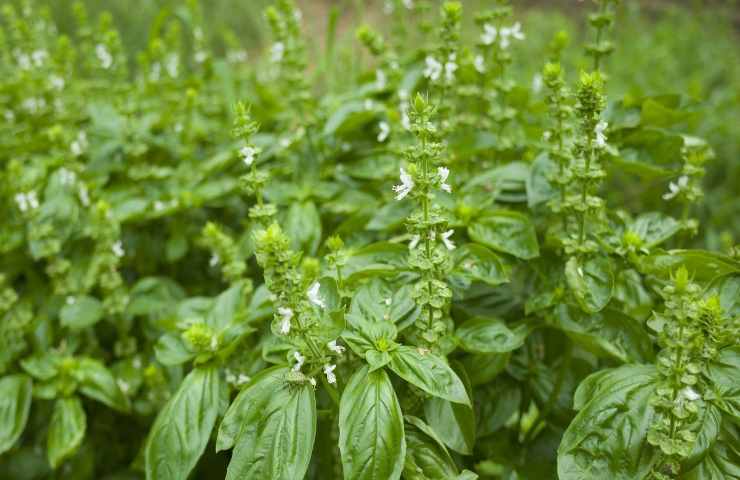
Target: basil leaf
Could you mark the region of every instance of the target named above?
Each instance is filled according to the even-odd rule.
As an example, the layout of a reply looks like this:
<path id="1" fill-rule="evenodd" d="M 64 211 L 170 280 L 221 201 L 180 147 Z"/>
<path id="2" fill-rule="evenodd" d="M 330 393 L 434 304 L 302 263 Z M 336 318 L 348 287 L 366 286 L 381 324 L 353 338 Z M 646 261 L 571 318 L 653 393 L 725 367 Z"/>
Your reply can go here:
<path id="1" fill-rule="evenodd" d="M 693 469 L 682 475 L 682 480 L 740 480 L 740 436 L 736 428 L 730 427 L 722 429 L 719 437 L 702 461 Z"/>
<path id="2" fill-rule="evenodd" d="M 304 478 L 311 458 L 316 431 L 316 409 L 314 389 L 306 382 L 296 383 L 286 380 L 291 374 L 284 366 L 268 370 L 266 375 L 254 379 L 248 388 L 242 391 L 235 409 L 230 415 L 220 442 L 220 447 L 235 445 L 227 471 L 226 480 L 249 479 L 262 480 L 290 480 Z M 243 425 L 233 440 L 238 419 L 242 419 Z"/>
<path id="3" fill-rule="evenodd" d="M 407 417 L 406 436 L 407 447 L 403 473 L 404 480 L 446 480 L 454 478 L 458 475 L 457 467 L 444 446 L 428 425 L 416 417 Z"/>
<path id="4" fill-rule="evenodd" d="M 431 395 L 446 399 L 453 402 L 470 405 L 470 401 L 466 392 L 464 384 L 443 359 L 431 353 L 422 352 L 418 349 L 406 346 L 401 346 L 391 352 L 391 361 L 389 365 L 392 370 L 403 379 L 425 391 Z"/>
<path id="5" fill-rule="evenodd" d="M 20 374 L 15 374 L 0 378 L 0 454 L 12 448 L 24 430 L 27 422 L 31 404 L 32 384 L 31 378 L 26 375 Z"/>
<path id="6" fill-rule="evenodd" d="M 339 443 L 345 480 L 376 480 L 397 479 L 401 477 L 406 448 L 402 412 L 394 390 L 387 373 L 382 369 L 369 372 L 368 367 L 364 367 L 351 377 L 342 395 L 339 410 Z"/>
<path id="7" fill-rule="evenodd" d="M 436 397 L 426 399 L 424 407 L 425 417 L 429 425 L 450 449 L 462 454 L 472 455 L 476 437 L 476 419 L 472 408 L 467 405 L 452 402 Z M 463 381 L 469 398 L 472 398 L 471 386 L 464 369 L 461 364 L 452 362 L 453 369 Z"/>
<path id="8" fill-rule="evenodd" d="M 565 275 L 567 283 L 581 308 L 586 312 L 591 313 L 599 312 L 608 304 L 612 297 L 614 289 L 615 280 L 614 267 L 609 257 L 601 257 L 591 258 L 584 261 L 576 257 L 571 257 L 565 266 Z"/>
<path id="9" fill-rule="evenodd" d="M 521 259 L 531 259 L 539 256 L 539 247 L 534 226 L 529 217 L 519 212 L 506 210 L 495 210 L 477 219 L 468 226 L 468 233 L 472 239 L 495 250 L 510 254 Z"/>
<path id="10" fill-rule="evenodd" d="M 129 399 L 124 394 L 121 390 L 112 373 L 100 362 L 96 360 L 88 358 L 84 358 L 79 360 L 75 374 L 80 384 L 79 391 L 83 394 L 93 399 L 101 402 L 110 407 L 123 412 L 129 411 L 130 407 Z"/>
<path id="11" fill-rule="evenodd" d="M 56 468 L 66 459 L 75 454 L 84 439 L 86 428 L 86 415 L 78 396 L 56 399 L 47 435 L 47 455 L 52 468 Z"/>
<path id="12" fill-rule="evenodd" d="M 714 387 L 715 394 L 719 397 L 716 402 L 716 405 L 734 419 L 736 423 L 740 423 L 740 346 L 733 346 L 722 349 L 717 358 L 708 365 L 707 375 Z"/>
<path id="13" fill-rule="evenodd" d="M 476 317 L 465 322 L 456 330 L 455 335 L 462 349 L 472 353 L 504 353 L 512 351 L 520 347 L 532 329 L 529 325 L 519 325 L 512 330 L 500 319 L 494 317 L 490 318 Z"/>
<path id="14" fill-rule="evenodd" d="M 215 367 L 198 367 L 191 371 L 182 382 L 178 390 L 159 413 L 152 427 L 145 446 L 145 468 L 147 480 L 179 480 L 187 478 L 202 454 L 208 442 L 217 417 L 224 401 L 225 387 Z"/>
<path id="15" fill-rule="evenodd" d="M 638 235 L 643 242 L 644 247 L 652 248 L 664 242 L 669 239 L 681 230 L 681 224 L 671 217 L 659 212 L 650 212 L 639 215 L 630 225 L 629 229 Z"/>
<path id="16" fill-rule="evenodd" d="M 95 325 L 102 317 L 104 312 L 102 303 L 96 298 L 86 295 L 74 297 L 74 303 L 66 303 L 61 309 L 59 315 L 60 321 L 63 326 L 73 329 L 83 329 Z"/>
<path id="17" fill-rule="evenodd" d="M 474 243 L 468 243 L 454 250 L 453 255 L 455 263 L 455 268 L 451 274 L 453 281 L 458 278 L 457 282 L 463 285 L 468 285 L 474 281 L 479 281 L 492 286 L 496 286 L 509 281 L 509 267 L 505 265 L 497 255 L 486 247 L 482 245 Z"/>
<path id="18" fill-rule="evenodd" d="M 585 384 L 593 396 L 583 407 L 567 428 L 558 449 L 558 479 L 563 480 L 574 480 L 610 478 L 617 480 L 629 480 L 645 478 L 659 457 L 659 452 L 647 443 L 647 432 L 654 420 L 655 413 L 649 399 L 653 393 L 656 383 L 656 368 L 651 365 L 628 365 L 603 373 L 596 373 L 600 377 L 594 382 L 588 380 Z M 584 398 L 584 393 L 577 391 L 576 397 Z"/>

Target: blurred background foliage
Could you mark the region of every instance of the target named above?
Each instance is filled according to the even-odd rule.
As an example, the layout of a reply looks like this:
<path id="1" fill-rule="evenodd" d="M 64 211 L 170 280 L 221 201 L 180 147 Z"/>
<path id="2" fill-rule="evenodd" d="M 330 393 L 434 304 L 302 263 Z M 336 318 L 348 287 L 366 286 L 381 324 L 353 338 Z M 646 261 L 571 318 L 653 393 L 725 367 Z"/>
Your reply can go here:
<path id="1" fill-rule="evenodd" d="M 686 92 L 674 99 L 692 113 L 670 125 L 707 139 L 715 150 L 716 158 L 708 165 L 705 189 L 702 244 L 709 249 L 723 249 L 739 240 L 740 222 L 740 5 L 737 0 L 714 1 L 702 0 L 628 0 L 623 3 L 614 33 L 616 52 L 610 58 L 606 71 L 610 72 L 609 99 L 628 101 L 642 96 Z M 401 9 L 389 14 L 386 0 L 300 0 L 313 58 L 312 75 L 324 76 L 325 82 L 315 82 L 334 88 L 354 85 L 358 75 L 366 71 L 368 57 L 354 37 L 355 27 L 363 22 L 389 29 L 402 23 L 426 21 L 422 18 L 397 18 L 408 13 Z M 584 63 L 580 39 L 585 23 L 582 18 L 591 7 L 582 0 L 521 0 L 514 3 L 517 18 L 521 19 L 527 37 L 513 66 L 515 74 L 524 85 L 531 83 L 541 67 L 542 55 L 556 32 L 566 30 L 571 36 L 571 46 L 565 50 L 563 61 L 572 80 Z M 207 30 L 205 34 L 218 53 L 225 53 L 238 48 L 247 52 L 246 61 L 259 70 L 263 49 L 269 47 L 270 39 L 262 13 L 270 0 L 206 0 L 203 4 Z M 138 52 L 146 48 L 150 32 L 174 14 L 187 24 L 187 11 L 182 0 L 85 0 L 92 17 L 109 10 L 121 32 L 133 66 Z M 653 209 L 656 205 L 630 205 L 630 198 L 644 198 L 631 189 L 660 191 L 660 187 L 646 181 L 627 183 L 607 193 L 622 203 L 637 209 Z M 63 34 L 75 30 L 69 0 L 43 0 L 36 3 L 48 5 Z M 492 2 L 482 0 L 463 0 L 464 7 L 471 12 Z M 431 19 L 436 14 L 440 1 L 428 1 Z M 467 16 L 467 35 L 474 35 L 472 16 Z"/>

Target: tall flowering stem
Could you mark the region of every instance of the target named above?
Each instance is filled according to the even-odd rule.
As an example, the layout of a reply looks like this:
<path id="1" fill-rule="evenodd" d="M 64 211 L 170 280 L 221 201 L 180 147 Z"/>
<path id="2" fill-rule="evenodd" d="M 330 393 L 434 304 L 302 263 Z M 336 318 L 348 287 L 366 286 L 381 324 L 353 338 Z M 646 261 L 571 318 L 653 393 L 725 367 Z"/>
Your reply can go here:
<path id="1" fill-rule="evenodd" d="M 569 95 L 564 81 L 561 67 L 559 63 L 547 63 L 543 70 L 543 79 L 548 91 L 545 100 L 549 107 L 552 127 L 544 132 L 544 140 L 550 144 L 549 154 L 558 167 L 557 172 L 549 179 L 558 186 L 560 196 L 550 202 L 550 207 L 554 213 L 560 213 L 566 200 L 567 187 L 573 179 L 570 168 L 571 156 L 567 143 L 571 133 L 570 121 L 573 113 L 573 107 L 567 103 Z M 565 226 L 567 219 L 564 215 L 563 220 Z"/>
<path id="2" fill-rule="evenodd" d="M 409 266 L 420 275 L 414 286 L 412 296 L 423 312 L 419 319 L 418 328 L 424 341 L 430 346 L 434 346 L 447 329 L 445 321 L 452 293 L 445 279 L 451 268 L 450 250 L 456 248 L 451 238 L 455 231 L 446 229 L 447 220 L 441 207 L 434 202 L 436 192 L 452 193 L 448 183 L 449 169 L 438 165 L 444 148 L 439 139 L 439 131 L 431 120 L 437 109 L 418 93 L 410 111 L 412 133 L 416 136 L 417 142 L 406 150 L 405 155 L 408 170 L 401 168 L 401 184 L 394 187 L 397 201 L 409 197 L 416 201 L 417 207 L 407 220 L 407 227 L 411 234 Z"/>
<path id="3" fill-rule="evenodd" d="M 603 59 L 613 52 L 614 48 L 613 42 L 605 38 L 608 31 L 613 26 L 615 17 L 614 8 L 619 2 L 619 0 L 594 0 L 598 5 L 598 11 L 590 14 L 588 18 L 589 24 L 594 30 L 594 41 L 586 45 L 586 51 L 587 55 L 593 58 L 593 70 L 599 72 Z"/>

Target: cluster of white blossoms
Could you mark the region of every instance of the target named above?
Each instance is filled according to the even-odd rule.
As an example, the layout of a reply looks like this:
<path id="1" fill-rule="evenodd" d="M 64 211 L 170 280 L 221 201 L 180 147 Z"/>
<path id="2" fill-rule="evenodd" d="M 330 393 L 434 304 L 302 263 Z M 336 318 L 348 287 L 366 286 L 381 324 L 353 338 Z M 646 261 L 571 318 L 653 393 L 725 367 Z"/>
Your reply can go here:
<path id="1" fill-rule="evenodd" d="M 30 55 L 26 53 L 19 51 L 14 52 L 18 66 L 23 70 L 28 70 L 34 67 L 42 67 L 48 57 L 48 54 L 46 50 L 41 49 L 33 51 Z"/>
<path id="2" fill-rule="evenodd" d="M 448 250 L 454 250 L 456 247 L 455 243 L 449 238 L 454 234 L 454 230 L 450 229 L 442 233 L 440 237 L 443 243 Z M 416 234 L 411 237 L 409 244 L 409 248 L 413 250 L 413 249 L 417 247 L 421 239 L 421 235 Z M 431 240 L 435 240 L 436 236 L 435 232 L 431 232 L 429 236 Z"/>
<path id="3" fill-rule="evenodd" d="M 60 181 L 63 185 L 70 185 L 74 184 L 76 180 L 76 173 L 65 168 L 61 168 L 59 171 Z"/>
<path id="4" fill-rule="evenodd" d="M 387 77 L 385 73 L 382 69 L 378 69 L 377 68 L 376 73 L 375 85 L 378 90 L 384 90 L 387 84 Z"/>
<path id="5" fill-rule="evenodd" d="M 683 175 L 678 178 L 677 182 L 669 182 L 669 191 L 661 196 L 665 200 L 670 200 L 676 197 L 684 190 L 688 187 L 689 179 L 687 175 Z"/>
<path id="6" fill-rule="evenodd" d="M 390 126 L 387 121 L 382 121 L 378 123 L 379 132 L 377 136 L 377 141 L 381 143 L 385 142 L 388 137 L 390 133 Z"/>
<path id="7" fill-rule="evenodd" d="M 122 245 L 122 244 L 121 240 L 117 241 L 112 245 L 111 249 L 114 255 L 120 258 L 124 256 L 125 252 Z"/>
<path id="8" fill-rule="evenodd" d="M 410 174 L 408 174 L 402 166 L 400 169 L 400 178 L 401 184 L 393 186 L 393 191 L 396 192 L 396 200 L 401 200 L 407 196 L 411 192 L 415 185 L 414 181 Z"/>
<path id="9" fill-rule="evenodd" d="M 65 84 L 65 80 L 61 77 L 57 75 L 51 75 L 49 78 L 49 83 L 52 88 L 56 90 L 61 90 L 64 88 Z"/>
<path id="10" fill-rule="evenodd" d="M 521 24 L 518 22 L 509 27 L 502 27 L 498 29 L 494 26 L 488 23 L 483 25 L 483 32 L 481 36 L 481 43 L 485 45 L 493 45 L 498 39 L 499 46 L 503 49 L 507 49 L 511 43 L 511 39 L 522 40 L 526 37 L 521 30 Z"/>
<path id="11" fill-rule="evenodd" d="M 430 55 L 425 58 L 426 67 L 423 73 L 425 77 L 434 82 L 438 81 L 444 72 L 445 80 L 448 83 L 452 83 L 455 78 L 455 73 L 458 68 L 456 61 L 456 54 L 452 53 L 448 57 L 447 61 L 443 64 Z"/>
<path id="12" fill-rule="evenodd" d="M 21 106 L 25 110 L 30 114 L 37 114 L 41 112 L 45 109 L 47 104 L 46 100 L 42 97 L 32 97 L 23 101 Z"/>
<path id="13" fill-rule="evenodd" d="M 286 335 L 290 332 L 291 326 L 291 320 L 294 314 L 293 310 L 288 307 L 278 307 L 278 313 L 281 318 L 280 328 L 280 332 L 282 335 Z"/>
<path id="14" fill-rule="evenodd" d="M 451 186 L 448 184 L 446 182 L 450 172 L 448 168 L 444 167 L 438 167 L 437 173 L 440 180 L 440 188 L 447 193 L 451 193 Z"/>
<path id="15" fill-rule="evenodd" d="M 88 141 L 87 136 L 85 131 L 80 131 L 77 136 L 77 137 L 70 145 L 70 150 L 73 156 L 78 157 L 82 155 L 86 151 L 88 147 Z"/>
<path id="16" fill-rule="evenodd" d="M 293 353 L 293 356 L 296 362 L 291 369 L 296 372 L 300 371 L 302 367 L 305 362 L 305 357 L 298 352 L 297 351 Z"/>
<path id="17" fill-rule="evenodd" d="M 220 262 L 220 257 L 218 254 L 214 253 L 213 253 L 210 258 L 209 261 L 209 265 L 210 267 L 214 267 L 218 265 Z"/>
<path id="18" fill-rule="evenodd" d="M 597 148 L 602 149 L 606 148 L 607 144 L 607 138 L 604 132 L 605 132 L 608 127 L 608 122 L 601 121 L 596 124 L 595 130 L 595 143 Z"/>
<path id="19" fill-rule="evenodd" d="M 324 300 L 320 295 L 319 291 L 320 287 L 320 283 L 316 280 L 307 291 L 307 296 L 310 302 L 315 305 L 321 308 L 327 308 Z"/>
<path id="20" fill-rule="evenodd" d="M 474 57 L 474 61 L 473 64 L 476 71 L 482 74 L 486 72 L 485 61 L 483 56 L 484 55 L 478 54 Z"/>
<path id="21" fill-rule="evenodd" d="M 112 66 L 114 61 L 113 57 L 107 48 L 104 44 L 97 44 L 95 50 L 96 55 L 103 69 L 108 69 Z"/>
<path id="22" fill-rule="evenodd" d="M 685 401 L 694 402 L 701 399 L 701 395 L 691 388 L 688 386 L 680 390 L 678 395 L 676 399 L 677 403 L 682 403 Z"/>
<path id="23" fill-rule="evenodd" d="M 16 194 L 14 198 L 17 205 L 21 212 L 24 212 L 37 209 L 39 206 L 39 201 L 37 195 L 35 191 L 28 191 L 30 192 Z"/>
<path id="24" fill-rule="evenodd" d="M 394 0 L 386 0 L 384 4 L 384 13 L 388 14 L 392 14 L 395 10 Z M 405 8 L 409 10 L 413 9 L 414 5 L 414 0 L 402 0 L 402 4 Z"/>
<path id="25" fill-rule="evenodd" d="M 270 58 L 272 62 L 276 63 L 280 63 L 283 58 L 285 50 L 285 46 L 283 42 L 277 42 L 272 45 L 270 52 L 271 52 Z"/>
<path id="26" fill-rule="evenodd" d="M 247 167 L 249 167 L 254 163 L 256 155 L 260 153 L 259 149 L 250 145 L 242 147 L 239 151 L 240 155 L 242 156 L 242 160 Z"/>

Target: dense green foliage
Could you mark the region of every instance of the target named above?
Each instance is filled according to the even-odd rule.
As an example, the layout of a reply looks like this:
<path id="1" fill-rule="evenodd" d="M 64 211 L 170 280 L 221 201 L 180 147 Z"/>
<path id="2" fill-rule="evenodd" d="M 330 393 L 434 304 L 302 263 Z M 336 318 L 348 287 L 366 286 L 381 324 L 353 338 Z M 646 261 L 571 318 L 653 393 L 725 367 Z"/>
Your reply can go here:
<path id="1" fill-rule="evenodd" d="M 338 8 L 330 9 L 325 29 L 287 0 L 266 8 L 262 27 L 271 33 L 264 54 L 241 48 L 238 34 L 216 35 L 204 1 L 171 3 L 146 29 L 114 4 L 116 15 L 93 16 L 80 3 L 61 13 L 38 2 L 3 5 L 0 35 L 0 146 L 0 479 L 393 479 L 740 480 L 740 252 L 734 243 L 739 233 L 740 143 L 737 39 L 726 24 L 676 11 L 648 23 L 634 6 L 607 0 L 582 5 L 583 28 L 563 16 L 521 15 L 504 0 L 488 4 L 389 0 L 348 30 Z M 373 15 L 385 15 L 385 29 L 371 27 Z"/>

